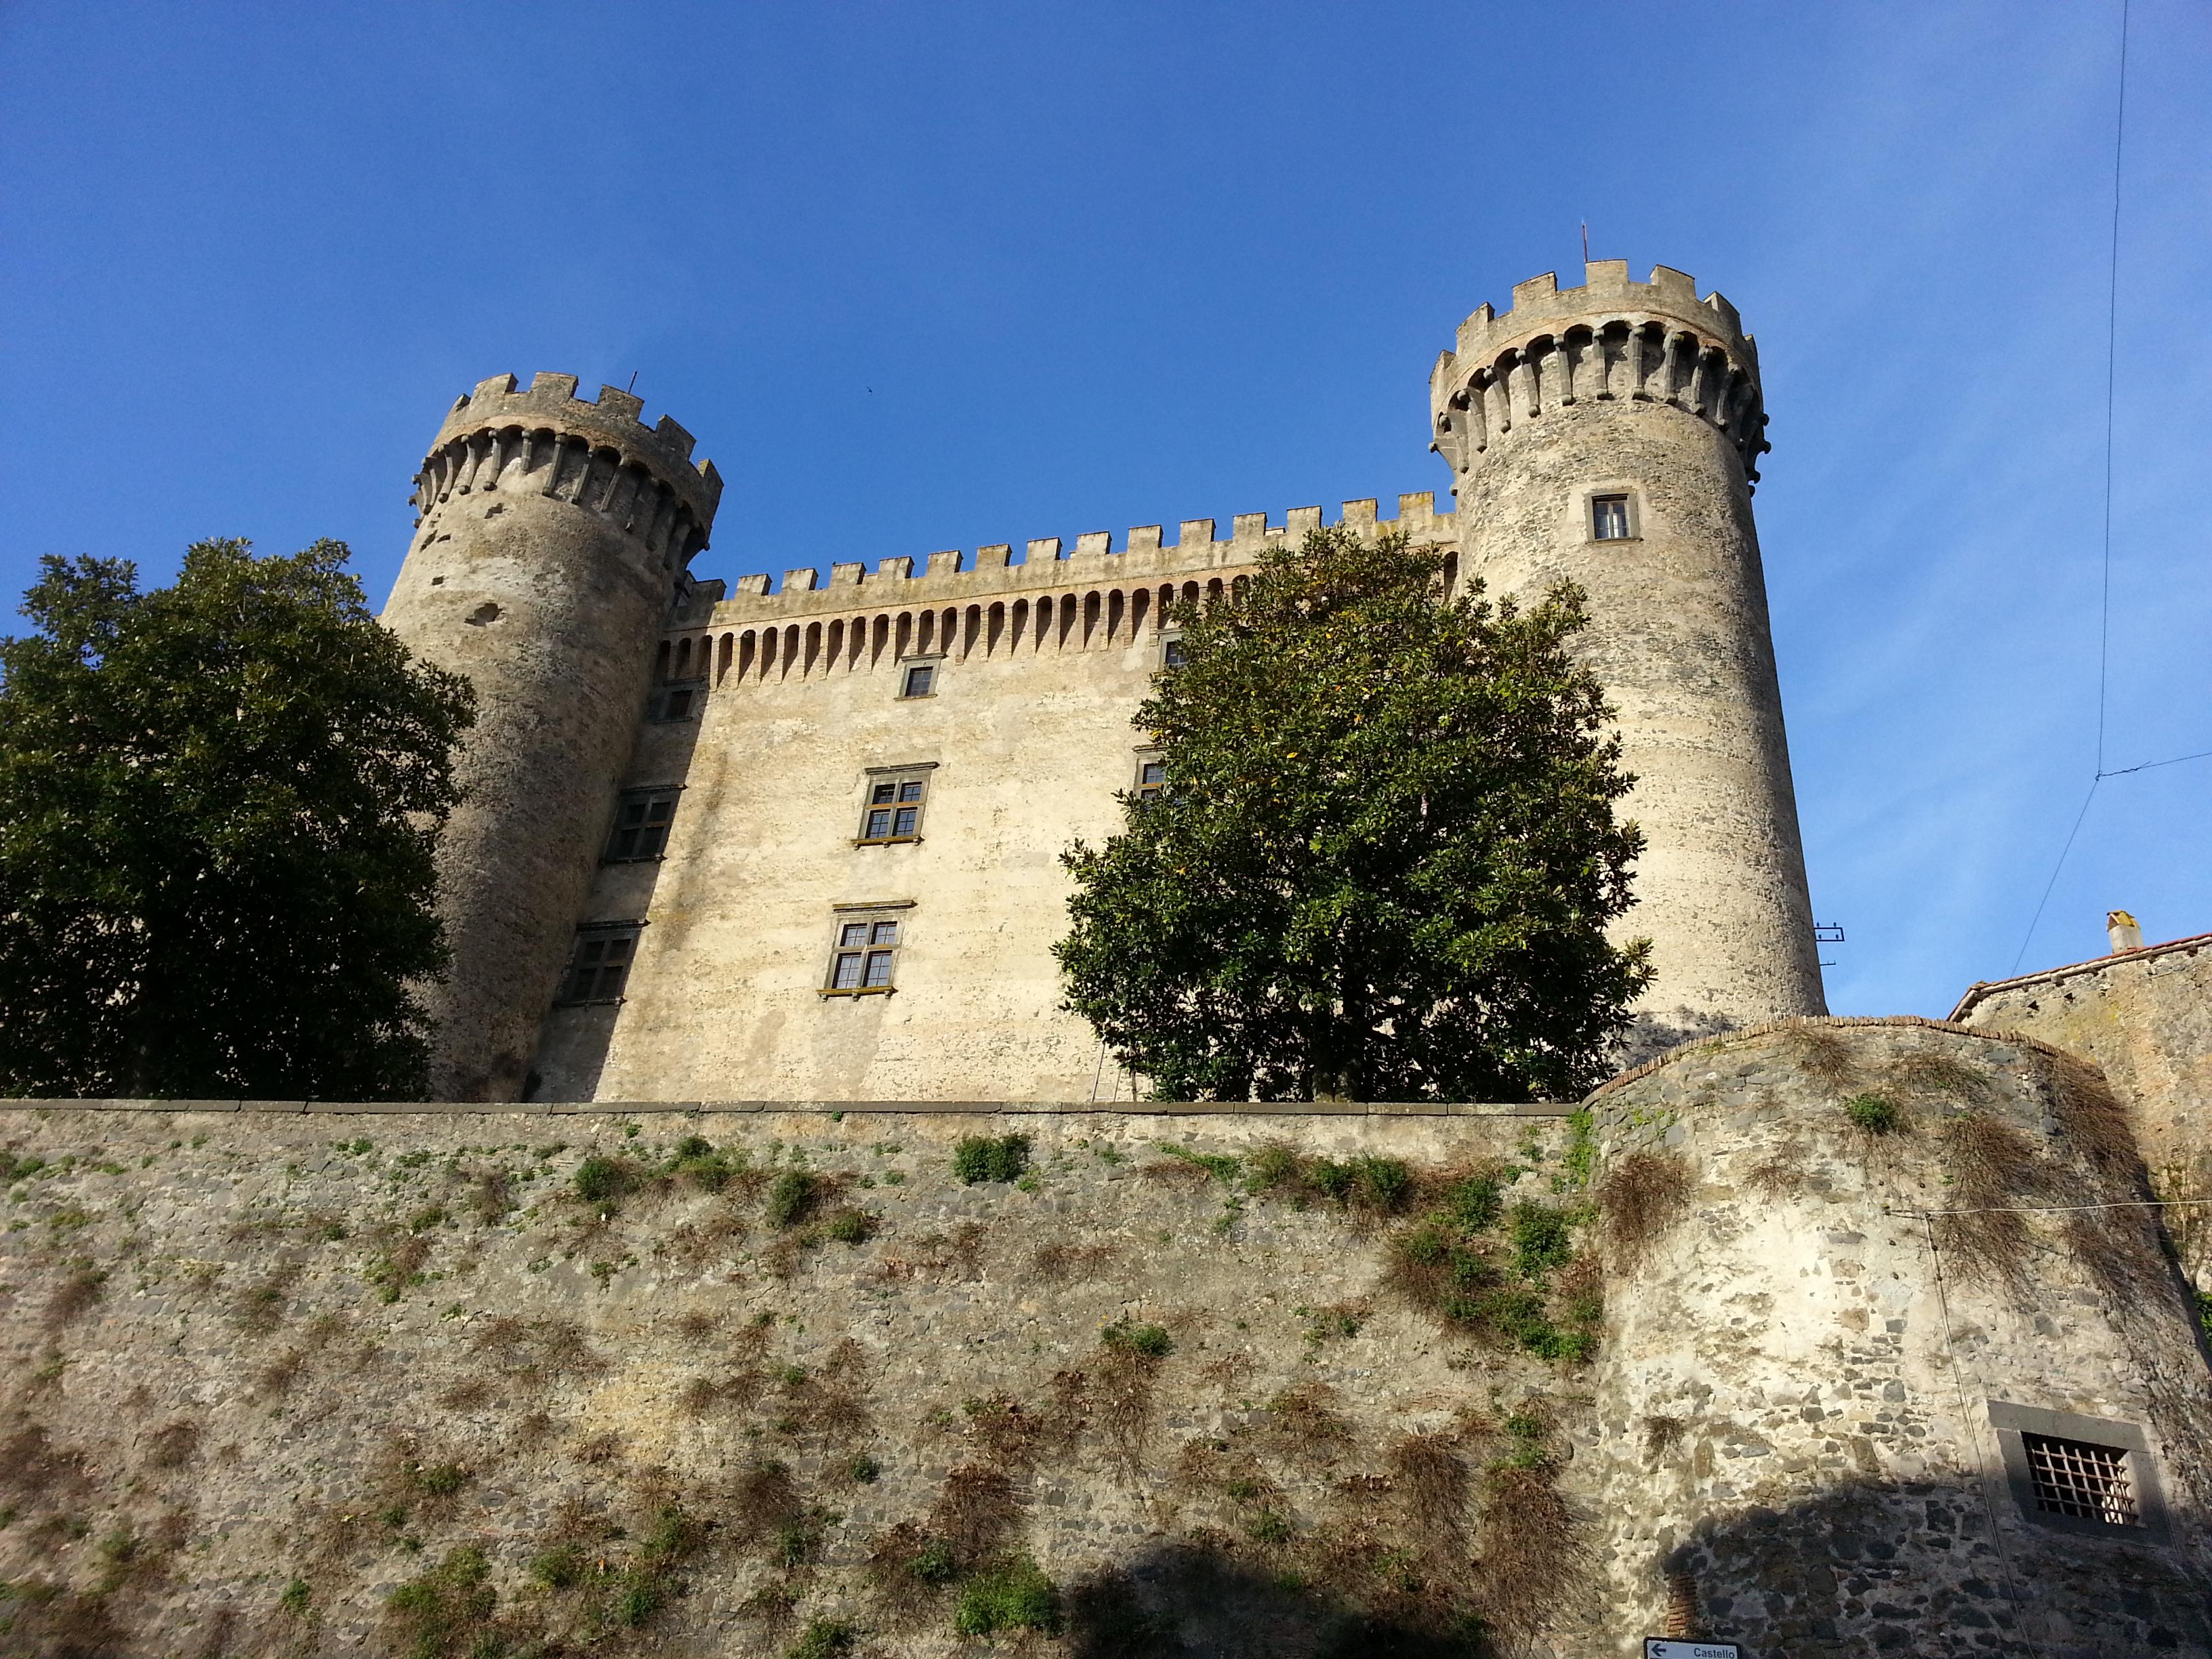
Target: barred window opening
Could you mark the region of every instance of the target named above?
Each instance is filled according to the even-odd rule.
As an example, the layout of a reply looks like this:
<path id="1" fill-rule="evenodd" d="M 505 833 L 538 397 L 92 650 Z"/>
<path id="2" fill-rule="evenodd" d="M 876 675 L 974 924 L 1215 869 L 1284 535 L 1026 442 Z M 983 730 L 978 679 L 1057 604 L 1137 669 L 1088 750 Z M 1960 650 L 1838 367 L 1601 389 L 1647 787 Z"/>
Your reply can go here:
<path id="1" fill-rule="evenodd" d="M 2021 1435 L 2037 1507 L 2044 1512 L 2126 1528 L 2142 1525 L 2125 1449 L 2033 1433 Z"/>

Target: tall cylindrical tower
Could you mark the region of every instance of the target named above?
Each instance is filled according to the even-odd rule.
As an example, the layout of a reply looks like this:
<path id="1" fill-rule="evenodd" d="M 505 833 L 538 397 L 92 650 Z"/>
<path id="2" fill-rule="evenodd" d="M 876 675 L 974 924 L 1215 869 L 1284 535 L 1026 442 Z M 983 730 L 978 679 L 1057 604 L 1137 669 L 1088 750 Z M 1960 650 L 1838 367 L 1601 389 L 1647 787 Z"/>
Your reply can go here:
<path id="1" fill-rule="evenodd" d="M 705 544 L 721 488 L 712 464 L 693 464 L 691 435 L 669 417 L 646 428 L 637 398 L 606 386 L 595 404 L 577 399 L 575 377 L 539 373 L 526 392 L 508 375 L 485 380 L 452 407 L 417 479 L 418 528 L 382 617 L 419 656 L 466 676 L 477 689 L 479 715 L 459 764 L 466 797 L 450 824 L 440 860 L 440 903 L 454 957 L 448 978 L 428 999 L 437 1024 L 432 1092 L 447 1101 L 513 1100 L 522 1093 L 539 1024 L 555 994 L 646 698 L 655 644 L 687 561 Z"/>
<path id="2" fill-rule="evenodd" d="M 1534 600 L 1553 583 L 1571 577 L 1589 593 L 1592 621 L 1578 647 L 1617 707 L 1627 768 L 1638 780 L 1625 807 L 1648 836 L 1635 881 L 1638 902 L 1617 931 L 1652 939 L 1656 979 L 1640 1006 L 1632 1049 L 1647 1053 L 1686 1037 L 1763 1018 L 1825 1012 L 1750 494 L 1765 428 L 1754 344 L 1720 295 L 1699 301 L 1692 277 L 1660 266 L 1648 284 L 1631 283 L 1623 261 L 1591 262 L 1583 289 L 1559 291 L 1551 274 L 1519 284 L 1504 316 L 1485 305 L 1467 320 L 1431 377 L 1434 441 L 1456 471 L 1462 571 L 1481 577 L 1492 596 Z"/>

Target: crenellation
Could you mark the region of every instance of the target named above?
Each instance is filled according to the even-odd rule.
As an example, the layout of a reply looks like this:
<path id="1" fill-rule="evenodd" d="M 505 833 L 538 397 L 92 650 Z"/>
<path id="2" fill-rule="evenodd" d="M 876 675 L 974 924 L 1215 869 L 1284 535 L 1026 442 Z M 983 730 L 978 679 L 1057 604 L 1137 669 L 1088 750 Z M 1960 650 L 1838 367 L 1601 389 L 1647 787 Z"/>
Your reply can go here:
<path id="1" fill-rule="evenodd" d="M 787 578 L 781 589 L 773 589 L 767 578 L 742 577 L 717 625 L 738 626 L 771 615 L 830 613 L 860 603 L 867 605 L 980 601 L 1073 580 L 1139 583 L 1187 573 L 1255 566 L 1268 548 L 1297 541 L 1325 523 L 1322 507 L 1291 508 L 1282 526 L 1271 526 L 1267 513 L 1234 514 L 1229 537 L 1216 538 L 1214 519 L 1182 521 L 1176 543 L 1164 544 L 1158 524 L 1130 529 L 1122 551 L 1114 551 L 1111 532 L 1083 532 L 1064 556 L 1061 538 L 1039 538 L 1026 542 L 1024 562 L 1012 563 L 1011 543 L 981 547 L 972 558 L 956 549 L 927 555 L 919 575 L 910 557 L 878 560 L 875 572 L 817 586 Z M 1339 523 L 1364 538 L 1400 531 L 1421 542 L 1451 543 L 1458 537 L 1453 514 L 1437 512 L 1433 491 L 1401 493 L 1396 519 L 1381 517 L 1378 497 L 1345 501 Z"/>

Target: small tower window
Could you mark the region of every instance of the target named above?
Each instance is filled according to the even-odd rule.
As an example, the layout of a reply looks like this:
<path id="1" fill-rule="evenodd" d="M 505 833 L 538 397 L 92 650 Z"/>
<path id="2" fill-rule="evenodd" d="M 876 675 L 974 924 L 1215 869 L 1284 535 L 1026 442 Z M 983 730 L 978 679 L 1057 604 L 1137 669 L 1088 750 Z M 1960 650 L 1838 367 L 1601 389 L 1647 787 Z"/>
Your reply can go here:
<path id="1" fill-rule="evenodd" d="M 1164 638 L 1162 644 L 1161 665 L 1164 668 L 1181 668 L 1187 662 L 1187 654 L 1181 634 L 1170 634 Z"/>
<path id="2" fill-rule="evenodd" d="M 1596 495 L 1591 498 L 1591 507 L 1594 539 L 1601 540 L 1627 539 L 1631 538 L 1629 498 L 1626 494 Z"/>
<path id="3" fill-rule="evenodd" d="M 1136 782 L 1135 795 L 1140 805 L 1149 806 L 1164 797 L 1167 787 L 1167 773 L 1164 760 L 1149 757 L 1140 760 Z"/>
<path id="4" fill-rule="evenodd" d="M 625 923 L 587 927 L 579 931 L 558 1001 L 566 1005 L 621 1002 L 642 925 Z"/>
<path id="5" fill-rule="evenodd" d="M 929 769 L 917 769 L 911 771 L 870 772 L 863 816 L 855 845 L 870 845 L 917 841 L 930 779 Z"/>
<path id="6" fill-rule="evenodd" d="M 688 680 L 666 684 L 656 688 L 648 704 L 647 720 L 656 722 L 680 722 L 696 718 L 706 694 L 705 680 Z"/>
<path id="7" fill-rule="evenodd" d="M 933 695 L 936 665 L 933 663 L 918 663 L 908 665 L 904 671 L 900 695 L 902 698 L 920 698 Z"/>
<path id="8" fill-rule="evenodd" d="M 836 924 L 832 952 L 823 995 L 859 995 L 890 993 L 896 988 L 896 958 L 906 919 L 894 911 L 841 912 Z"/>
<path id="9" fill-rule="evenodd" d="M 616 819 L 605 859 L 607 863 L 656 860 L 663 856 L 680 791 L 670 788 L 626 792 L 617 803 Z"/>

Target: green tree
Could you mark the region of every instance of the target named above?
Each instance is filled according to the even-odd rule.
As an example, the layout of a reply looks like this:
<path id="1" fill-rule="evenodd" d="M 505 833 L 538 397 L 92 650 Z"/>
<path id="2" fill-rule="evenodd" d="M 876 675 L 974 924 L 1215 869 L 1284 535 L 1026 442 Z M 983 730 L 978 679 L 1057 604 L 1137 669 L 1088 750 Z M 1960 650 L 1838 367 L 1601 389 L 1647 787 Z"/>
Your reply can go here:
<path id="1" fill-rule="evenodd" d="M 1124 796 L 1124 827 L 1101 848 L 1078 842 L 1062 859 L 1075 879 L 1070 934 L 1057 946 L 1067 1000 L 1162 1099 L 1509 1099 L 1575 1096 L 1606 1074 L 1605 1048 L 1628 1024 L 1627 1006 L 1650 979 L 1645 942 L 1614 946 L 1603 930 L 1631 905 L 1629 872 L 1643 838 L 1613 807 L 1629 787 L 1600 684 L 1564 648 L 1585 620 L 1583 595 L 1564 584 L 1526 612 L 1468 593 L 1443 601 L 1441 556 L 1387 536 L 1371 545 L 1336 529 L 1268 555 L 1260 572 L 1212 608 L 1180 607 L 1184 665 L 1163 672 L 1133 722 L 1160 747 L 1169 787 L 1152 801 Z"/>
<path id="2" fill-rule="evenodd" d="M 141 593 L 131 561 L 47 558 L 21 609 L 36 632 L 0 643 L 0 1092 L 9 1095 L 421 1098 L 428 1087 L 423 1013 L 409 984 L 442 971 L 447 952 L 433 907 L 434 848 L 457 796 L 452 754 L 473 716 L 473 694 L 461 678 L 421 663 L 368 614 L 343 544 L 325 540 L 289 558 L 254 558 L 243 540 L 193 544 L 174 586 Z"/>

